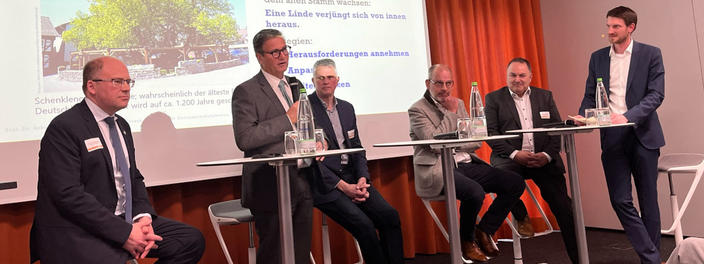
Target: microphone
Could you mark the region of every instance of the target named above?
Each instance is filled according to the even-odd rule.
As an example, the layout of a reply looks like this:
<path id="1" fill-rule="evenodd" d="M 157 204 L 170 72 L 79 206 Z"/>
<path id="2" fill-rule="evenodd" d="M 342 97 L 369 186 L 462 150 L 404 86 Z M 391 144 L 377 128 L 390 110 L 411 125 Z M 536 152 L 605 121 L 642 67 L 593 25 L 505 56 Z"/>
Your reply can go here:
<path id="1" fill-rule="evenodd" d="M 570 127 L 574 127 L 579 126 L 572 120 L 568 119 L 563 121 L 557 122 L 546 123 L 541 127 L 546 128 L 555 128 Z"/>
<path id="2" fill-rule="evenodd" d="M 293 91 L 294 92 L 300 92 L 298 91 L 299 89 L 300 81 L 295 77 L 288 77 L 288 81 L 289 85 Z"/>
<path id="3" fill-rule="evenodd" d="M 458 139 L 458 133 L 457 131 L 453 131 L 451 132 L 443 133 L 433 136 L 433 139 L 439 140 L 446 139 Z"/>

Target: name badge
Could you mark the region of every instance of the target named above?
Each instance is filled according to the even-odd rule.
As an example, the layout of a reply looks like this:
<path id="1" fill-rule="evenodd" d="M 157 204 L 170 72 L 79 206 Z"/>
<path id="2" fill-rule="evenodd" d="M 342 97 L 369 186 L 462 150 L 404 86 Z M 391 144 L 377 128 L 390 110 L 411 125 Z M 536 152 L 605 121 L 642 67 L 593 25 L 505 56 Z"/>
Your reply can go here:
<path id="1" fill-rule="evenodd" d="M 348 140 L 349 139 L 351 139 L 355 137 L 355 130 L 354 129 L 347 131 Z"/>
<path id="2" fill-rule="evenodd" d="M 84 140 L 85 145 L 88 152 L 91 152 L 95 150 L 103 149 L 103 146 L 99 138 L 97 137 L 93 137 L 95 138 L 92 138 Z"/>
<path id="3" fill-rule="evenodd" d="M 550 119 L 550 112 L 548 111 L 540 111 L 540 115 L 541 119 Z"/>

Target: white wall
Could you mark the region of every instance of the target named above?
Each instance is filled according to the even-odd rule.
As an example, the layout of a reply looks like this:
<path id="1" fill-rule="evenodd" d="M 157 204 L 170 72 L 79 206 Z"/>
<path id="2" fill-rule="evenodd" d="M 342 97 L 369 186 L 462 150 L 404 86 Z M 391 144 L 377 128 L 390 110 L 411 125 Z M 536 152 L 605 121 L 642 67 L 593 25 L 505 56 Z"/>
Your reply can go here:
<path id="1" fill-rule="evenodd" d="M 608 10 L 619 5 L 628 6 L 638 13 L 638 24 L 633 36 L 635 40 L 661 47 L 665 68 L 665 101 L 658 111 L 665 134 L 666 146 L 661 149 L 661 154 L 681 152 L 695 152 L 704 153 L 704 142 L 702 138 L 704 109 L 704 88 L 702 62 L 704 58 L 704 0 L 670 1 L 647 0 L 643 1 L 623 1 L 617 2 L 604 0 L 581 1 L 541 0 L 541 7 L 548 72 L 549 88 L 554 91 L 555 99 L 563 116 L 576 114 L 584 92 L 589 56 L 595 50 L 607 46 L 605 16 Z M 611 208 L 600 159 L 599 134 L 595 133 L 576 135 L 580 179 L 586 225 L 592 227 L 622 229 L 615 214 Z M 698 190 L 683 221 L 684 235 L 704 236 L 704 226 L 698 223 L 704 216 L 704 190 Z M 666 174 L 661 174 L 658 183 L 659 200 L 663 226 L 669 227 L 671 220 Z M 692 174 L 677 178 L 675 189 L 679 191 L 681 203 L 692 179 Z"/>

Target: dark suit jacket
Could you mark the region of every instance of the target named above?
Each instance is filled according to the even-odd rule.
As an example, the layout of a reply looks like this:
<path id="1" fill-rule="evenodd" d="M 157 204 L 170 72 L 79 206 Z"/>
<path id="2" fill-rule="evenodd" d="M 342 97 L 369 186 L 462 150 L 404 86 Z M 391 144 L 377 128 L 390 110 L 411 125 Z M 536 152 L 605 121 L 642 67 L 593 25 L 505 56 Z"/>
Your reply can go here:
<path id="1" fill-rule="evenodd" d="M 518 112 L 508 87 L 504 87 L 485 95 L 486 105 L 485 110 L 487 121 L 487 128 L 489 135 L 504 135 L 507 131 L 521 129 L 521 125 Z M 561 121 L 560 115 L 552 96 L 552 92 L 535 87 L 531 87 L 530 99 L 532 114 L 532 122 L 534 128 L 539 128 L 548 123 Z M 535 152 L 544 152 L 551 156 L 553 165 L 554 164 L 564 173 L 564 165 L 559 154 L 561 141 L 559 136 L 549 136 L 545 133 L 533 133 Z M 498 158 L 509 159 L 510 154 L 515 150 L 521 150 L 522 146 L 523 134 L 518 138 L 514 139 L 490 141 L 486 142 L 492 147 L 492 160 Z M 548 112 L 550 117 L 545 119 L 541 118 L 540 112 Z"/>
<path id="2" fill-rule="evenodd" d="M 315 204 L 326 203 L 337 199 L 343 193 L 336 191 L 335 187 L 341 178 L 347 183 L 356 184 L 360 177 L 366 177 L 368 183 L 370 183 L 366 157 L 364 153 L 354 153 L 349 155 L 348 164 L 345 169 L 349 170 L 344 175 L 341 163 L 341 156 L 328 156 L 321 163 L 320 169 L 321 173 L 321 177 L 311 177 L 310 180 Z M 345 140 L 343 143 L 345 148 L 362 148 L 356 123 L 356 118 L 353 106 L 348 102 L 338 98 L 336 107 L 340 120 Z M 328 144 L 328 150 L 341 149 L 336 139 L 334 130 L 325 108 L 315 92 L 308 96 L 313 110 L 315 126 L 324 130 Z"/>
<path id="3" fill-rule="evenodd" d="M 634 131 L 641 144 L 648 149 L 657 149 L 665 145 L 663 132 L 656 111 L 664 99 L 664 68 L 660 49 L 656 47 L 634 41 L 628 75 L 626 93 L 626 104 L 628 109 L 624 115 L 629 121 L 635 123 Z M 610 68 L 610 59 L 609 55 L 610 47 L 606 47 L 594 52 L 591 56 L 589 64 L 589 70 L 584 97 L 578 112 L 583 116 L 585 108 L 595 108 L 595 87 L 597 78 L 602 78 L 607 92 L 609 94 Z M 603 147 L 605 133 L 601 133 Z"/>
<path id="4" fill-rule="evenodd" d="M 34 221 L 30 235 L 31 261 L 41 258 L 41 263 L 64 263 L 69 260 L 75 263 L 124 263 L 129 256 L 122 246 L 129 236 L 132 226 L 121 217 L 114 215 L 117 202 L 117 196 L 111 158 L 104 139 L 94 118 L 84 100 L 56 117 L 49 125 L 42 140 L 39 155 L 39 179 Z M 150 213 L 154 219 L 156 214 L 148 199 L 143 177 L 136 166 L 134 145 L 129 124 L 119 115 L 117 121 L 123 135 L 129 156 L 134 215 L 141 213 Z M 90 151 L 86 148 L 85 139 L 99 138 L 103 148 Z"/>
<path id="5" fill-rule="evenodd" d="M 237 86 L 234 91 L 232 101 L 233 126 L 236 143 L 239 149 L 243 151 L 246 158 L 258 154 L 284 153 L 283 140 L 284 132 L 294 130 L 285 110 L 261 71 L 257 75 Z M 276 211 L 278 207 L 275 169 L 267 163 L 243 164 L 242 197 L 242 203 L 244 207 L 264 211 Z M 299 199 L 312 199 L 308 184 L 304 177 L 299 177 L 299 170 L 293 166 L 289 168 L 292 204 Z M 299 99 L 299 91 L 292 91 L 294 103 Z"/>

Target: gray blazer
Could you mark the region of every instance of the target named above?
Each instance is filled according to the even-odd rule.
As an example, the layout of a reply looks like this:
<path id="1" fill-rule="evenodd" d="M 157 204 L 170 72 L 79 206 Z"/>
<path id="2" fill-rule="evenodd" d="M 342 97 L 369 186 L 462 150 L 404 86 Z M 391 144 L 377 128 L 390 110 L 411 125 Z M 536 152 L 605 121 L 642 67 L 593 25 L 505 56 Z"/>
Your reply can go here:
<path id="1" fill-rule="evenodd" d="M 426 89 L 425 96 L 413 104 L 408 110 L 410 121 L 410 136 L 412 140 L 419 140 L 432 139 L 434 135 L 450 132 L 457 129 L 457 119 L 461 117 L 468 117 L 463 101 L 458 98 L 458 108 L 457 113 L 445 112 L 444 114 L 431 98 L 429 93 Z M 432 197 L 440 195 L 443 189 L 444 185 L 442 174 L 442 165 L 439 149 L 432 149 L 428 146 L 415 146 L 413 163 L 414 165 L 415 189 L 418 196 L 423 197 Z M 477 162 L 486 163 L 477 156 L 473 154 L 474 150 L 480 147 L 482 143 L 479 142 L 475 143 L 469 143 L 458 150 L 470 153 L 472 157 L 472 162 Z"/>
<path id="2" fill-rule="evenodd" d="M 243 151 L 245 157 L 261 154 L 283 153 L 283 136 L 285 131 L 293 130 L 292 124 L 286 115 L 286 112 L 261 71 L 256 75 L 235 88 L 232 99 L 232 112 L 235 141 L 239 149 Z M 276 211 L 278 207 L 276 200 L 277 194 L 275 172 L 273 167 L 265 163 L 243 165 L 242 194 L 242 203 L 244 207 L 265 211 Z M 311 199 L 310 189 L 304 176 L 299 174 L 299 170 L 295 168 L 290 168 L 290 179 L 292 203 L 300 199 Z M 299 91 L 292 91 L 294 102 L 299 99 Z"/>

